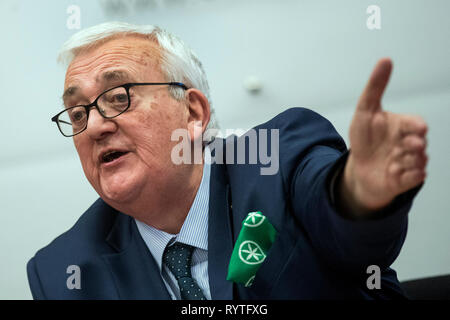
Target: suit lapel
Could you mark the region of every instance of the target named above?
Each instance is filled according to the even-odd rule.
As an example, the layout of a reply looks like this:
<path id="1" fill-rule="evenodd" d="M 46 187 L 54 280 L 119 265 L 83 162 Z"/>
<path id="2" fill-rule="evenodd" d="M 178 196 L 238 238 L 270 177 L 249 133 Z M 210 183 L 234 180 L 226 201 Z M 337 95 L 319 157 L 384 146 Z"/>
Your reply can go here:
<path id="1" fill-rule="evenodd" d="M 233 247 L 232 228 L 230 220 L 231 214 L 231 209 L 229 201 L 230 191 L 226 176 L 225 165 L 211 164 L 210 192 L 208 228 L 208 270 L 211 296 L 213 300 L 229 300 L 233 299 L 233 283 L 226 280 L 228 270 L 228 266 Z"/>
<path id="2" fill-rule="evenodd" d="M 171 299 L 160 275 L 160 272 L 156 262 L 149 251 L 139 233 L 134 220 L 130 217 L 119 212 L 114 212 L 117 216 L 112 228 L 106 240 L 118 253 L 106 254 L 102 256 L 113 277 L 118 293 L 120 299 Z"/>

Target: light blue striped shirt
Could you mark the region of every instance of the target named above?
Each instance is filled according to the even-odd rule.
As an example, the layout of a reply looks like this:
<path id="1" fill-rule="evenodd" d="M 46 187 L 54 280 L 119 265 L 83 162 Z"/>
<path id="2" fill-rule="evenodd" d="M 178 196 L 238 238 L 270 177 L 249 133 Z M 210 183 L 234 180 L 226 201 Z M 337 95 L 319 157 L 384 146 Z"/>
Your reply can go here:
<path id="1" fill-rule="evenodd" d="M 180 291 L 175 277 L 162 262 L 162 256 L 167 245 L 175 241 L 190 245 L 195 247 L 192 257 L 192 265 L 191 270 L 192 276 L 202 290 L 205 297 L 209 300 L 211 299 L 208 274 L 208 221 L 210 176 L 210 150 L 205 146 L 205 160 L 201 182 L 195 198 L 191 207 L 178 235 L 166 233 L 135 219 L 139 231 L 142 237 L 158 265 L 162 279 L 163 279 L 167 289 L 173 300 L 180 300 Z"/>

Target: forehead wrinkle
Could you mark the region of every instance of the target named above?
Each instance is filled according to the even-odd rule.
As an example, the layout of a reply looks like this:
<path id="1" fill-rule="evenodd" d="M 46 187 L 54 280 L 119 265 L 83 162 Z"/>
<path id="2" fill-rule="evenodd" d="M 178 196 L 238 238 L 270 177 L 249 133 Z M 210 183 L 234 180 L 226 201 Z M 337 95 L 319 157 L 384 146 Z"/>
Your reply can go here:
<path id="1" fill-rule="evenodd" d="M 127 62 L 131 62 L 131 65 L 136 64 L 142 66 L 152 66 L 158 69 L 161 58 L 161 53 L 157 45 L 147 40 L 140 39 L 132 41 L 128 38 L 114 39 L 95 47 L 88 48 L 78 54 L 69 66 L 66 76 L 70 73 L 83 73 L 84 69 L 95 68 L 107 64 L 112 64 L 116 66 Z"/>
<path id="2" fill-rule="evenodd" d="M 131 43 L 123 40 L 121 42 L 117 40 L 113 43 L 105 43 L 97 47 L 90 48 L 79 53 L 69 66 L 66 73 L 66 87 L 72 86 L 70 83 L 73 77 L 77 83 L 77 75 L 87 75 L 98 74 L 106 69 L 119 67 L 123 65 L 132 73 L 137 76 L 139 73 L 140 66 L 149 67 L 153 66 L 157 71 L 161 71 L 158 62 L 161 61 L 161 54 L 159 48 L 153 43 L 146 41 L 140 41 Z M 109 45 L 111 47 L 106 47 L 106 53 L 104 47 Z M 96 81 L 99 80 L 97 76 Z M 73 86 L 76 86 L 75 82 Z"/>
<path id="3" fill-rule="evenodd" d="M 107 69 L 122 67 L 130 70 L 130 71 L 135 73 L 138 69 L 133 65 L 136 63 L 136 59 L 134 59 L 129 55 L 114 53 L 107 53 L 102 55 L 94 55 L 86 60 L 85 58 L 81 61 L 77 61 L 68 68 L 66 76 L 66 82 L 70 82 L 71 78 L 76 78 L 80 75 L 85 75 L 88 77 L 91 75 L 96 75 L 95 81 L 106 80 L 112 80 L 113 78 L 117 78 L 121 76 L 120 74 L 111 74 L 106 78 L 102 79 L 102 77 L 98 75 Z M 130 64 L 129 62 L 133 62 Z"/>
<path id="4" fill-rule="evenodd" d="M 80 83 L 84 83 L 86 77 L 95 76 L 95 82 L 104 82 L 119 79 L 123 74 L 115 73 L 117 74 L 110 73 L 112 69 L 123 68 L 128 75 L 127 80 L 138 81 L 146 81 L 147 72 L 142 72 L 141 67 L 147 68 L 151 67 L 158 73 L 162 72 L 159 63 L 161 60 L 161 52 L 158 44 L 138 37 L 132 40 L 133 36 L 127 36 L 119 39 L 112 39 L 95 46 L 80 50 L 67 69 L 65 83 L 66 89 L 63 95 L 63 101 L 78 93 L 82 90 Z M 109 71 L 103 71 L 109 69 Z"/>

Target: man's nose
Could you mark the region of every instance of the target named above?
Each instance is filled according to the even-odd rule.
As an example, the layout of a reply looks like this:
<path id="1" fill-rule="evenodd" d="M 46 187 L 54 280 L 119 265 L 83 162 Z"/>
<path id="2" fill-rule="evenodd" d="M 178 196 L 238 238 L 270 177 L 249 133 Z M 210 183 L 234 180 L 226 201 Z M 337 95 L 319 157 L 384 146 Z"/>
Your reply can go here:
<path id="1" fill-rule="evenodd" d="M 114 133 L 117 129 L 117 125 L 113 119 L 105 119 L 94 106 L 89 113 L 88 122 L 86 132 L 92 139 L 98 140 L 103 138 L 109 134 Z"/>

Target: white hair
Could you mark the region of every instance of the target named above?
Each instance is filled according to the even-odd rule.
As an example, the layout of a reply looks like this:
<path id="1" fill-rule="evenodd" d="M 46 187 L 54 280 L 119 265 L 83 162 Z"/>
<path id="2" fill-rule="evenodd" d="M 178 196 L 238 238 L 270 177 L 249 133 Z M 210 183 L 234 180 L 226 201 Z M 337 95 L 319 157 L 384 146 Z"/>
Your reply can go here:
<path id="1" fill-rule="evenodd" d="M 58 57 L 58 61 L 68 66 L 73 59 L 85 48 L 95 45 L 100 41 L 113 36 L 121 34 L 139 34 L 148 37 L 150 41 L 157 42 L 161 51 L 161 70 L 165 76 L 168 82 L 181 82 L 190 88 L 195 88 L 201 91 L 205 95 L 209 102 L 211 111 L 211 117 L 207 128 L 218 128 L 210 96 L 208 81 L 202 65 L 196 54 L 180 39 L 174 35 L 156 26 L 150 25 L 136 25 L 120 22 L 107 22 L 84 29 L 78 32 L 65 42 L 61 48 Z M 175 86 L 170 86 L 169 91 L 173 98 L 180 100 L 184 99 L 184 90 Z"/>

